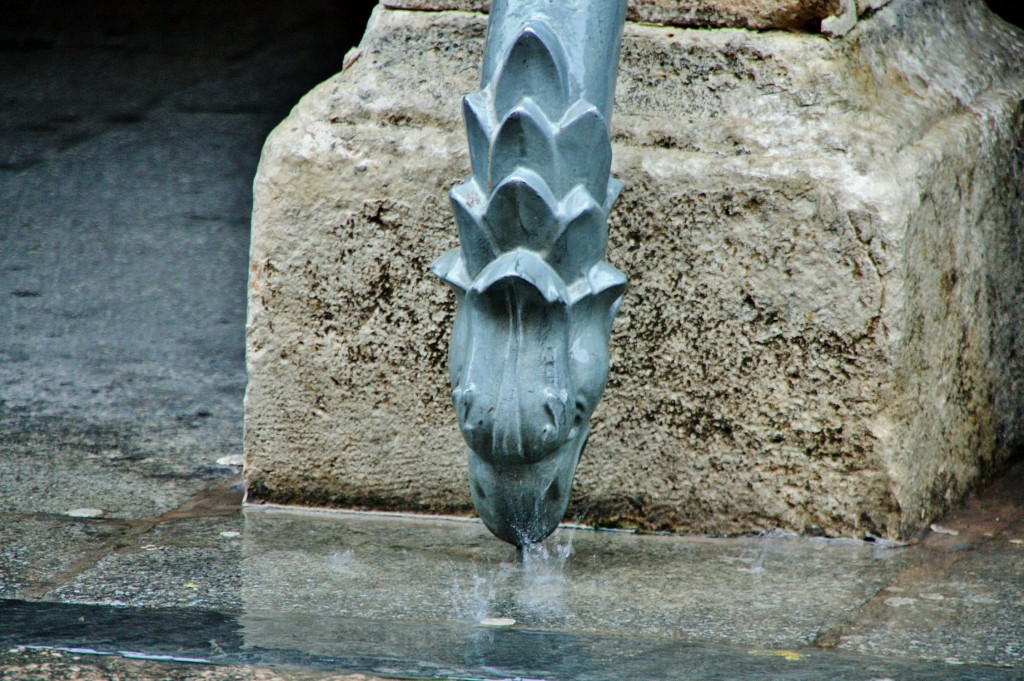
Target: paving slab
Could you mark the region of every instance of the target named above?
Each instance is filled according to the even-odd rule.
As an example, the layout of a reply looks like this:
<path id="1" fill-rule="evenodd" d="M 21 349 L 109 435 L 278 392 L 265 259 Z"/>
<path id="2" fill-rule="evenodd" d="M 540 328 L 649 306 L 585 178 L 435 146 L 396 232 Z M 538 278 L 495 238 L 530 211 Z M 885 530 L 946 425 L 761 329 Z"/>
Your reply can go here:
<path id="1" fill-rule="evenodd" d="M 241 403 L 246 380 L 243 345 L 251 182 L 265 136 L 310 86 L 339 69 L 345 52 L 361 36 L 369 3 L 303 0 L 285 5 L 231 1 L 213 4 L 188 0 L 133 6 L 111 0 L 76 9 L 54 1 L 14 1 L 0 26 L 0 80 L 9 85 L 0 101 L 0 320 L 0 507 L 0 512 L 59 513 L 84 506 L 103 509 L 105 518 L 149 519 L 176 507 L 236 471 L 216 462 L 241 453 Z"/>
<path id="2" fill-rule="evenodd" d="M 854 541 L 790 537 L 743 538 L 714 540 L 561 529 L 554 539 L 519 561 L 514 550 L 495 541 L 480 523 L 348 515 L 320 517 L 282 510 L 247 511 L 243 563 L 243 599 L 246 610 L 420 622 L 477 623 L 488 618 L 511 618 L 524 627 L 585 633 L 635 635 L 775 647 L 807 646 L 828 623 L 855 609 L 911 563 L 911 552 Z"/>
<path id="3" fill-rule="evenodd" d="M 974 495 L 964 509 L 934 527 L 932 532 L 916 549 L 921 559 L 856 611 L 819 642 L 845 650 L 884 655 L 911 655 L 963 662 L 977 661 L 1024 669 L 1024 494 L 1024 465 L 1017 465 L 981 495 Z"/>
<path id="4" fill-rule="evenodd" d="M 563 528 L 541 548 L 518 555 L 472 520 L 250 507 L 239 516 L 237 490 L 228 484 L 175 510 L 36 602 L 0 599 L 0 646 L 38 645 L 119 655 L 167 656 L 249 667 L 281 665 L 409 678 L 477 678 L 620 679 L 624 669 L 635 679 L 823 679 L 1007 680 L 1020 678 L 1024 667 L 1009 647 L 1021 617 L 1008 599 L 1020 586 L 1013 568 L 1024 532 L 1007 497 L 1016 493 L 1020 467 L 1003 484 L 1003 496 L 986 492 L 957 514 L 943 520 L 923 542 L 909 546 L 775 534 L 726 538 L 648 535 Z M 951 619 L 935 608 L 904 619 L 876 622 L 866 616 L 882 606 L 903 613 L 956 599 L 956 612 L 992 617 L 983 627 L 971 618 Z M 839 641 L 827 639 L 839 627 Z"/>
<path id="5" fill-rule="evenodd" d="M 287 75 L 308 72 L 311 53 L 323 60 L 327 40 L 338 38 L 329 32 L 310 27 L 338 20 L 342 10 L 329 0 L 305 0 L 288 4 L 288 11 L 252 11 L 246 2 L 228 2 L 212 4 L 180 1 L 128 8 L 115 1 L 92 3 L 86 8 L 60 6 L 59 11 L 50 10 L 47 2 L 13 2 L 0 29 L 0 48 L 5 54 L 0 63 L 0 78 L 6 85 L 0 129 L 0 169 L 19 170 L 41 163 L 109 128 L 140 121 L 153 105 L 189 86 L 217 80 L 228 69 L 253 72 L 246 62 L 291 37 L 306 38 L 305 60 L 296 71 L 294 55 L 288 64 L 293 67 L 278 81 L 293 89 L 297 80 Z M 289 93 L 290 99 L 280 98 L 282 86 L 271 82 L 271 93 L 267 87 L 226 93 L 225 98 L 247 98 L 256 104 L 249 110 L 268 111 L 268 103 L 289 106 L 301 92 Z M 316 76 L 301 81 L 315 83 Z"/>
<path id="6" fill-rule="evenodd" d="M 29 423 L 0 421 L 0 510 L 24 514 L 41 513 L 64 514 L 74 509 L 89 508 L 101 509 L 105 518 L 139 519 L 155 517 L 180 505 L 198 493 L 235 473 L 238 468 L 217 464 L 215 457 L 223 454 L 223 450 L 209 450 L 200 442 L 192 442 L 187 428 L 169 429 L 161 439 L 159 428 L 143 429 L 136 423 L 93 423 L 78 419 L 53 417 L 31 419 Z"/>
<path id="7" fill-rule="evenodd" d="M 230 668 L 152 660 L 127 659 L 119 656 L 76 654 L 57 650 L 16 648 L 0 652 L 0 681 L 24 681 L 28 679 L 45 679 L 49 681 L 318 681 L 373 681 L 373 677 L 360 674 L 344 674 L 293 669 L 279 670 L 260 668 Z"/>
<path id="8" fill-rule="evenodd" d="M 241 605 L 241 547 L 240 542 L 241 518 L 201 518 L 172 521 L 156 526 L 153 530 L 138 536 L 136 545 L 103 557 L 90 569 L 81 573 L 72 580 L 48 592 L 43 598 L 67 603 L 96 604 L 153 608 L 184 607 L 211 610 L 237 610 Z"/>
<path id="9" fill-rule="evenodd" d="M 102 507 L 109 517 L 142 518 L 160 515 L 234 471 L 215 462 L 240 451 L 242 396 L 245 380 L 242 356 L 249 178 L 264 132 L 272 123 L 266 116 L 162 113 L 147 111 L 148 119 L 113 127 L 64 151 L 59 157 L 21 172 L 0 174 L 0 191 L 5 204 L 0 252 L 0 316 L 7 320 L 0 334 L 0 484 L 0 510 L 60 513 L 75 507 Z"/>
<path id="10" fill-rule="evenodd" d="M 54 584 L 72 566 L 93 556 L 99 557 L 111 549 L 113 544 L 124 535 L 125 526 L 115 523 L 0 514 L 0 598 L 17 598 L 27 590 L 40 591 Z"/>
<path id="11" fill-rule="evenodd" d="M 1014 545 L 1014 552 L 995 545 L 975 551 L 963 560 L 925 580 L 899 581 L 885 589 L 874 606 L 857 621 L 855 629 L 841 639 L 839 648 L 877 655 L 910 655 L 964 662 L 981 661 L 1024 669 L 1024 546 Z M 1016 526 L 1016 536 L 1024 540 L 1024 526 Z"/>
<path id="12" fill-rule="evenodd" d="M 296 0 L 284 11 L 268 3 L 255 3 L 244 0 L 227 0 L 216 3 L 207 3 L 200 0 L 173 0 L 156 4 L 126 5 L 118 0 L 101 0 L 85 5 L 69 5 L 55 1 L 13 0 L 8 4 L 4 25 L 0 27 L 0 45 L 11 50 L 37 51 L 71 46 L 123 53 L 133 58 L 146 54 L 199 56 L 237 62 L 281 36 L 313 22 L 324 23 L 330 13 L 338 13 L 338 4 L 329 0 Z M 66 69 L 73 70 L 75 65 L 69 64 Z"/>
<path id="13" fill-rule="evenodd" d="M 183 87 L 204 76 L 211 77 L 224 67 L 220 60 L 184 55 L 141 54 L 128 61 L 117 51 L 78 47 L 63 47 L 59 49 L 24 51 L 6 51 L 0 66 L 0 76 L 8 89 L 0 131 L 4 139 L 0 154 L 0 168 L 11 170 L 25 169 L 51 158 L 108 128 L 128 125 L 141 119 L 149 108 L 169 91 Z M 99 74 L 89 80 L 90 87 L 81 87 L 82 73 Z M 153 79 L 153 72 L 166 72 L 166 78 Z M 68 63 L 77 64 L 78 69 L 68 69 Z"/>
<path id="14" fill-rule="evenodd" d="M 918 681 L 1007 681 L 1020 677 L 1012 670 L 983 666 L 852 655 L 829 650 L 755 648 L 674 641 L 640 636 L 578 635 L 571 632 L 364 620 L 308 615 L 225 614 L 185 609 L 154 609 L 0 601 L 0 616 L 17 628 L 18 634 L 6 634 L 0 626 L 0 640 L 11 652 L 39 646 L 32 641 L 46 640 L 48 650 L 73 655 L 89 652 L 101 655 L 258 667 L 301 667 L 314 670 L 335 670 L 411 679 L 571 679 L 583 681 L 619 681 L 624 677 L 647 681 L 716 681 L 739 678 L 749 681 L 861 681 L 897 678 Z"/>

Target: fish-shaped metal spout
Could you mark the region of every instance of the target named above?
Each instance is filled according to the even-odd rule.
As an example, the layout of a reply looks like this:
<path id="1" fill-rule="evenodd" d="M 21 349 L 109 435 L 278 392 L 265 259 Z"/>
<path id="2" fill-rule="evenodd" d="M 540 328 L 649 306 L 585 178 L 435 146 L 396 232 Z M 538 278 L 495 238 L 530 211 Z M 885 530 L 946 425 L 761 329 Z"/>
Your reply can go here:
<path id="1" fill-rule="evenodd" d="M 458 309 L 449 351 L 453 404 L 468 450 L 472 500 L 485 524 L 498 537 L 518 546 L 541 541 L 553 531 L 566 512 L 575 471 L 590 431 L 589 420 L 607 382 L 609 330 L 626 286 L 626 276 L 602 260 L 607 246 L 607 216 L 622 186 L 610 177 L 611 149 L 608 127 L 626 0 L 495 0 L 491 10 L 482 90 L 466 97 L 464 106 L 473 175 L 450 193 L 462 246 L 438 259 L 431 269 L 457 293 Z"/>

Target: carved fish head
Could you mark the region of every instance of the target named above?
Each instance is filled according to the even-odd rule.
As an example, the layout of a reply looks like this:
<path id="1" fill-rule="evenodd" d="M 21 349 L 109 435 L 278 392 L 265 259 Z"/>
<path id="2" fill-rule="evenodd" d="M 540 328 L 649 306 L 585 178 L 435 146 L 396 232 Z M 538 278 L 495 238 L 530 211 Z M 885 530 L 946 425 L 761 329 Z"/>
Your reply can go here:
<path id="1" fill-rule="evenodd" d="M 561 447 L 577 430 L 574 390 L 569 368 L 569 307 L 557 285 L 549 286 L 531 276 L 523 262 L 516 262 L 514 270 L 499 278 L 482 282 L 470 289 L 460 310 L 461 324 L 472 331 L 462 334 L 450 355 L 453 401 L 461 430 L 470 448 L 482 459 L 506 465 L 539 462 Z"/>
<path id="2" fill-rule="evenodd" d="M 497 258 L 469 283 L 460 260 L 452 256 L 447 268 L 440 259 L 434 271 L 451 284 L 459 295 L 459 308 L 452 336 L 449 358 L 453 400 L 461 431 L 469 447 L 471 488 L 475 506 L 488 527 L 500 538 L 518 544 L 540 541 L 556 527 L 566 511 L 574 473 L 589 432 L 589 419 L 607 381 L 609 328 L 626 282 L 623 275 L 604 263 L 573 287 L 567 287 L 557 273 L 535 252 L 518 249 Z"/>
<path id="3" fill-rule="evenodd" d="M 471 495 L 475 507 L 482 521 L 495 536 L 518 547 L 540 542 L 553 532 L 566 513 L 575 472 L 589 433 L 589 427 L 585 427 L 568 440 L 551 456 L 533 463 L 507 466 L 500 462 L 489 461 L 479 456 L 470 448 L 468 453 Z"/>

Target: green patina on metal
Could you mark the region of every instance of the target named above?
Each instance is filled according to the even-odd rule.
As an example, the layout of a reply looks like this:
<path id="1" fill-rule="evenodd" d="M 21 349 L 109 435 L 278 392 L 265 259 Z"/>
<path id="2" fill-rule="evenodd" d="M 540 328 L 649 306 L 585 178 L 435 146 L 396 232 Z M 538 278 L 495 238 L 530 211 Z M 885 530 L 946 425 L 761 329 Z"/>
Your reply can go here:
<path id="1" fill-rule="evenodd" d="M 519 546 L 548 537 L 565 514 L 576 468 L 590 432 L 589 420 L 607 382 L 609 332 L 627 283 L 625 275 L 604 261 L 607 244 L 607 216 L 622 187 L 610 174 L 611 152 L 609 125 L 626 5 L 625 0 L 495 0 L 491 9 L 481 90 L 465 97 L 464 110 L 473 174 L 450 193 L 462 247 L 440 256 L 431 269 L 454 289 L 459 303 L 449 353 L 453 403 L 467 444 L 473 503 L 486 525 L 497 537 Z"/>

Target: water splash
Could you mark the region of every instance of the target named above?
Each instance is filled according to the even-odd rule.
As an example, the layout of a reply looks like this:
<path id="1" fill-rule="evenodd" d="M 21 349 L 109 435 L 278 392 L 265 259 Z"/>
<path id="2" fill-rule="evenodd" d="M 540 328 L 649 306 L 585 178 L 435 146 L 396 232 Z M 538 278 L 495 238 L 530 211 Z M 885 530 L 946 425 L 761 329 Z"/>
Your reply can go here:
<path id="1" fill-rule="evenodd" d="M 762 574 L 764 571 L 766 556 L 768 547 L 764 541 L 759 539 L 757 544 L 756 555 L 751 566 L 750 566 L 749 571 L 754 574 Z"/>
<path id="2" fill-rule="evenodd" d="M 573 532 L 558 531 L 546 542 L 530 544 L 517 547 L 517 555 L 525 576 L 543 580 L 554 578 L 564 579 L 564 572 L 567 560 L 572 555 Z"/>
<path id="3" fill-rule="evenodd" d="M 517 560 L 490 564 L 472 563 L 468 572 L 452 567 L 450 593 L 453 620 L 476 626 L 486 621 L 513 619 L 521 626 L 547 626 L 566 621 L 569 611 L 566 601 L 567 582 L 566 573 L 568 561 L 572 553 L 573 531 L 558 531 L 547 542 L 528 545 L 517 550 Z"/>
<path id="4" fill-rule="evenodd" d="M 332 572 L 343 574 L 351 574 L 355 572 L 353 564 L 353 552 L 351 548 L 333 551 L 328 558 L 328 564 Z"/>
<path id="5" fill-rule="evenodd" d="M 573 532 L 564 532 L 559 530 L 547 542 L 526 545 L 518 548 L 517 552 L 520 566 L 520 578 L 515 596 L 516 607 L 532 619 L 549 622 L 552 618 L 565 619 L 568 612 L 566 604 L 566 568 L 568 560 L 572 553 Z"/>
<path id="6" fill-rule="evenodd" d="M 508 565 L 484 566 L 473 563 L 467 579 L 461 579 L 458 573 L 452 567 L 452 582 L 450 590 L 453 620 L 469 624 L 478 624 L 486 619 L 505 616 L 496 605 L 499 591 L 503 591 L 509 579 L 511 570 Z"/>

